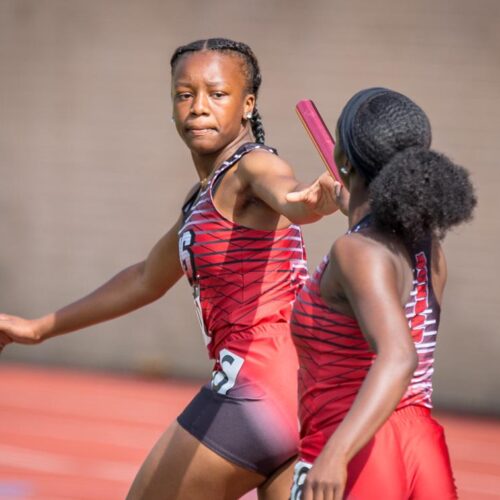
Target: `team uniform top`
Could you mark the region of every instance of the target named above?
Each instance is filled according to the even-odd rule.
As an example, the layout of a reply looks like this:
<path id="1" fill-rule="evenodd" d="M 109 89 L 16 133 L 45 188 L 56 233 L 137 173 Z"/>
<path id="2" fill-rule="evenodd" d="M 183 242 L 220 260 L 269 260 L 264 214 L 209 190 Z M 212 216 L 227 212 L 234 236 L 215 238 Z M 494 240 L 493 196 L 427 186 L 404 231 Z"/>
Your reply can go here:
<path id="1" fill-rule="evenodd" d="M 224 174 L 246 154 L 257 149 L 276 154 L 275 150 L 261 144 L 247 143 L 242 146 L 217 169 L 208 185 L 193 196 L 183 207 L 184 221 L 179 233 L 179 252 L 182 266 L 192 287 L 199 320 L 210 357 L 217 360 L 215 371 L 219 371 L 225 349 L 229 349 L 238 363 L 232 363 L 232 370 L 239 363 L 250 362 L 247 358 L 257 358 L 263 343 L 256 342 L 256 338 L 271 337 L 277 335 L 290 337 L 289 324 L 292 306 L 299 288 L 308 277 L 301 229 L 295 225 L 273 231 L 256 230 L 238 225 L 222 216 L 216 209 L 213 199 L 214 193 Z M 296 354 L 292 363 L 297 363 Z"/>
<path id="2" fill-rule="evenodd" d="M 327 255 L 297 297 L 291 321 L 292 336 L 298 352 L 300 366 L 299 373 L 299 390 L 301 433 L 300 455 L 306 462 L 313 463 L 331 435 L 349 410 L 376 356 L 363 335 L 355 318 L 337 312 L 324 302 L 320 294 L 320 281 L 329 259 Z M 434 354 L 440 309 L 432 289 L 430 262 L 431 243 L 427 241 L 412 249 L 413 285 L 409 301 L 404 308 L 418 356 L 418 365 L 406 392 L 398 405 L 398 409 L 412 405 L 431 408 L 432 379 Z M 359 232 L 370 225 L 370 217 L 364 219 L 349 232 Z"/>

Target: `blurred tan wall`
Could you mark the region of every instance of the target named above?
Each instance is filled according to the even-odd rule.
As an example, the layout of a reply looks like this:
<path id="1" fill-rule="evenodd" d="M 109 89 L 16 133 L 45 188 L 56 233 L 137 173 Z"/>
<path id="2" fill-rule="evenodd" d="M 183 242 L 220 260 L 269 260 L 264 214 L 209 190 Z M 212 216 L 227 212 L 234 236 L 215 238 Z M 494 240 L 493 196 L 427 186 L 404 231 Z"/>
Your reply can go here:
<path id="1" fill-rule="evenodd" d="M 201 37 L 224 36 L 249 42 L 260 59 L 264 80 L 259 106 L 264 117 L 268 142 L 295 166 L 299 178 L 310 180 L 324 169 L 294 114 L 294 105 L 299 98 L 313 97 L 332 129 L 343 103 L 358 89 L 374 85 L 388 86 L 410 95 L 428 112 L 434 127 L 434 145 L 471 170 L 480 201 L 474 222 L 450 235 L 444 244 L 449 258 L 449 281 L 438 352 L 435 399 L 442 406 L 500 413 L 500 305 L 497 291 L 499 242 L 498 201 L 500 144 L 496 136 L 500 122 L 500 3 L 496 0 L 423 0 L 416 2 L 396 0 L 247 1 L 73 0 L 0 0 L 0 310 L 30 317 L 47 312 L 87 292 L 124 267 L 144 258 L 153 244 L 176 219 L 184 194 L 196 180 L 189 156 L 170 122 L 169 75 L 168 60 L 175 47 Z M 161 301 L 125 318 L 33 347 L 9 346 L 2 359 L 128 370 L 155 370 L 183 376 L 207 376 L 209 369 L 186 283 L 181 282 Z M 345 226 L 342 216 L 334 216 L 305 229 L 311 270 Z"/>

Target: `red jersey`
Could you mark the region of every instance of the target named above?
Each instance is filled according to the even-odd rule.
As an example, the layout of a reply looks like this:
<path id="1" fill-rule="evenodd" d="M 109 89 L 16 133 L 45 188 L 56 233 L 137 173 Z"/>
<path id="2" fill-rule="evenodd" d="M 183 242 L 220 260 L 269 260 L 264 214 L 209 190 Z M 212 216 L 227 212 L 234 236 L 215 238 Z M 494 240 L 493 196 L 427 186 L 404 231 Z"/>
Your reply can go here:
<path id="1" fill-rule="evenodd" d="M 304 245 L 300 228 L 294 225 L 275 231 L 258 230 L 241 226 L 227 219 L 217 211 L 213 199 L 214 192 L 223 175 L 245 155 L 256 149 L 267 151 L 271 154 L 277 154 L 274 150 L 261 144 L 246 143 L 217 169 L 207 186 L 194 195 L 183 208 L 184 220 L 179 233 L 179 252 L 182 266 L 192 287 L 197 311 L 205 341 L 210 357 L 218 360 L 215 369 L 216 378 L 212 381 L 217 387 L 220 382 L 224 382 L 223 395 L 232 385 L 225 380 L 228 370 L 237 375 L 244 361 L 255 364 L 251 372 L 259 371 L 257 358 L 263 359 L 263 343 L 256 342 L 256 338 L 268 336 L 271 330 L 289 338 L 289 322 L 293 303 L 299 288 L 307 277 Z M 295 371 L 297 362 L 293 346 L 290 342 Z M 220 372 L 226 358 L 226 373 Z M 249 351 L 254 361 L 248 361 Z M 238 347 L 233 346 L 237 339 Z"/>
<path id="2" fill-rule="evenodd" d="M 299 410 L 301 425 L 301 440 L 300 455 L 306 462 L 313 463 L 331 435 L 349 410 L 374 360 L 375 355 L 362 333 L 355 318 L 336 312 L 323 301 L 320 294 L 320 281 L 329 259 L 326 256 L 313 275 L 306 283 L 296 299 L 291 321 L 292 336 L 299 355 Z M 412 252 L 413 266 L 413 288 L 405 310 L 418 356 L 418 366 L 406 392 L 398 406 L 398 410 L 410 404 L 431 408 L 432 378 L 436 337 L 439 320 L 439 306 L 432 290 L 430 271 L 430 243 L 421 246 Z M 365 219 L 351 231 L 358 232 L 369 224 L 369 219 Z"/>

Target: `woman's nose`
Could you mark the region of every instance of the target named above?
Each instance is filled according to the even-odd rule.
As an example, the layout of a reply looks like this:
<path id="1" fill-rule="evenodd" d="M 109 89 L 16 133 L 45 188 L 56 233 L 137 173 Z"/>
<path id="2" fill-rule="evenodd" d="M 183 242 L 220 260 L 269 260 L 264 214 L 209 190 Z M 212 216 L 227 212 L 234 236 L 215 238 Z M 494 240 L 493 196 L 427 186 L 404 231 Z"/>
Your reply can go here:
<path id="1" fill-rule="evenodd" d="M 208 112 L 208 100 L 206 96 L 206 95 L 200 93 L 195 95 L 192 101 L 191 109 L 191 113 L 195 115 L 200 115 L 207 114 Z"/>

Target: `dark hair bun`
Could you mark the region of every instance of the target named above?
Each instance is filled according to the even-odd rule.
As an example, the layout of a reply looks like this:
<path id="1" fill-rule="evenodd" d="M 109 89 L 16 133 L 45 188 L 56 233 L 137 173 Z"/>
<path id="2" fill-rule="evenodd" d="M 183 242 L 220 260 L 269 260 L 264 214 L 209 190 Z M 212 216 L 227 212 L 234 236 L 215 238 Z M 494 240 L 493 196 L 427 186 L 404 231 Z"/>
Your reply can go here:
<path id="1" fill-rule="evenodd" d="M 442 238 L 451 227 L 471 219 L 473 210 L 477 202 L 468 172 L 462 167 L 455 164 L 444 155 L 424 148 L 408 148 L 394 155 L 369 185 L 371 210 L 375 224 L 384 231 L 390 231 L 410 242 L 416 242 L 430 236 Z"/>

